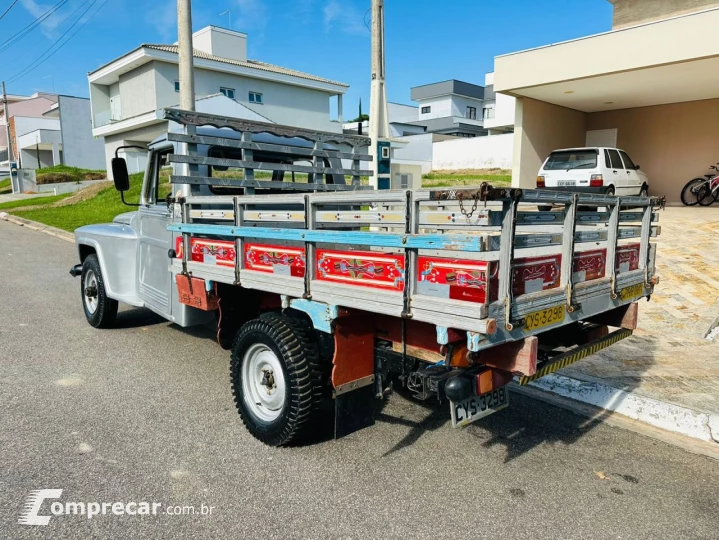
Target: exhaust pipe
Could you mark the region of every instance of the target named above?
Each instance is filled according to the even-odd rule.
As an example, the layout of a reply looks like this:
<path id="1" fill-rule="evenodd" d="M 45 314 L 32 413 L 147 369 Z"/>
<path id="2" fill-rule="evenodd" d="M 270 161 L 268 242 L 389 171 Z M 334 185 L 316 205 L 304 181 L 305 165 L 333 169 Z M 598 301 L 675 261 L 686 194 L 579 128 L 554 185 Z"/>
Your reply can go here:
<path id="1" fill-rule="evenodd" d="M 82 264 L 77 264 L 71 268 L 69 272 L 72 277 L 77 277 L 81 275 L 82 271 Z"/>

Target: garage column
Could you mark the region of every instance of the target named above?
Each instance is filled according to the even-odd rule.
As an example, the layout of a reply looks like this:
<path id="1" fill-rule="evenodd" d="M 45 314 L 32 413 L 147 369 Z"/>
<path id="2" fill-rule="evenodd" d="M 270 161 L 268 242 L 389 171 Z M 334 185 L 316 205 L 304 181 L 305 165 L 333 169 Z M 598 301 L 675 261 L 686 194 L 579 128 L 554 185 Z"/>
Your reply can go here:
<path id="1" fill-rule="evenodd" d="M 62 164 L 60 162 L 59 146 L 57 143 L 53 143 L 52 146 L 52 164 L 53 166 Z"/>

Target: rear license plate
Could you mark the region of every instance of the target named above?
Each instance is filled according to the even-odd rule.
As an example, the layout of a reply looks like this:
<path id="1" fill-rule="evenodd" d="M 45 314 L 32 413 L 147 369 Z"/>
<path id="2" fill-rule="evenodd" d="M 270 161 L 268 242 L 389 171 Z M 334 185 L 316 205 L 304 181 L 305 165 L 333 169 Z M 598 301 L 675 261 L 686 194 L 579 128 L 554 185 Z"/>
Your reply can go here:
<path id="1" fill-rule="evenodd" d="M 638 297 L 642 295 L 644 291 L 644 287 L 642 283 L 640 283 L 620 290 L 619 296 L 622 301 L 628 300 L 632 298 Z"/>
<path id="2" fill-rule="evenodd" d="M 565 312 L 565 304 L 541 310 L 528 314 L 525 318 L 525 322 L 524 326 L 525 330 L 533 330 L 554 324 L 564 320 Z"/>
<path id="3" fill-rule="evenodd" d="M 452 422 L 453 427 L 463 427 L 475 421 L 494 413 L 508 406 L 508 392 L 506 386 L 502 387 L 478 396 L 473 396 L 461 402 L 450 402 L 450 406 Z"/>
<path id="4" fill-rule="evenodd" d="M 558 180 L 556 184 L 560 187 L 574 186 L 576 185 L 576 181 L 572 180 Z"/>

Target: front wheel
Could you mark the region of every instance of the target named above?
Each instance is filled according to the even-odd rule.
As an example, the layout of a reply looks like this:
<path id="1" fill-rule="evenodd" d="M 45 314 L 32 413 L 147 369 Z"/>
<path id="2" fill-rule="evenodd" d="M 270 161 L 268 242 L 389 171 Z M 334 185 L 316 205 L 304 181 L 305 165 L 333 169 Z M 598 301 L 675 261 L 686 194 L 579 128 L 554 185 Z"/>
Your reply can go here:
<path id="1" fill-rule="evenodd" d="M 81 292 L 84 310 L 87 321 L 95 328 L 107 328 L 112 325 L 116 317 L 118 309 L 118 302 L 108 297 L 105 289 L 103 277 L 98 259 L 95 254 L 91 254 L 83 261 L 81 277 Z"/>
<path id="2" fill-rule="evenodd" d="M 647 197 L 649 196 L 648 189 L 649 189 L 647 185 L 645 183 L 641 188 L 639 194 L 640 197 Z"/>
<path id="3" fill-rule="evenodd" d="M 700 206 L 710 206 L 719 199 L 719 187 L 712 188 L 712 185 L 708 182 L 701 187 L 697 196 Z"/>
<path id="4" fill-rule="evenodd" d="M 692 206 L 697 205 L 700 201 L 700 196 L 703 196 L 703 185 L 709 182 L 703 178 L 695 178 L 687 183 L 682 189 L 680 198 L 683 204 L 687 206 Z"/>

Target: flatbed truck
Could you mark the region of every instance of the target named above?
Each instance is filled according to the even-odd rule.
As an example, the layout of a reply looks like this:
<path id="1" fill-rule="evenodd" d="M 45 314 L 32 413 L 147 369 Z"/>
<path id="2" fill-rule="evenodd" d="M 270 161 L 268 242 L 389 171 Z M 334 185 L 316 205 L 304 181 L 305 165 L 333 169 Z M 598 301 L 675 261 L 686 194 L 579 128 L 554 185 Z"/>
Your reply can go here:
<path id="1" fill-rule="evenodd" d="M 374 190 L 363 185 L 362 177 L 372 173 L 362 167 L 372 160 L 367 137 L 322 132 L 168 108 L 164 114 L 174 128 L 151 144 L 138 211 L 118 216 L 112 224 L 82 226 L 75 233 L 80 262 L 70 272 L 81 278 L 81 300 L 88 323 L 98 328 L 112 327 L 120 302 L 149 309 L 182 327 L 212 323 L 220 345 L 230 350 L 230 386 L 240 417 L 251 434 L 266 445 L 279 446 L 305 439 L 328 418 L 325 405 L 332 403 L 336 438 L 373 424 L 373 402 L 398 385 L 419 399 L 436 399 L 448 403 L 452 424 L 461 428 L 509 405 L 508 383 L 527 384 L 630 336 L 637 325 L 638 301 L 650 297 L 658 281 L 655 263 L 658 212 L 663 199 L 552 192 L 482 185 L 470 188 Z M 126 164 L 118 157 L 112 160 L 115 185 L 122 194 L 130 187 Z M 162 173 L 170 165 L 173 191 L 165 200 L 158 196 Z"/>

